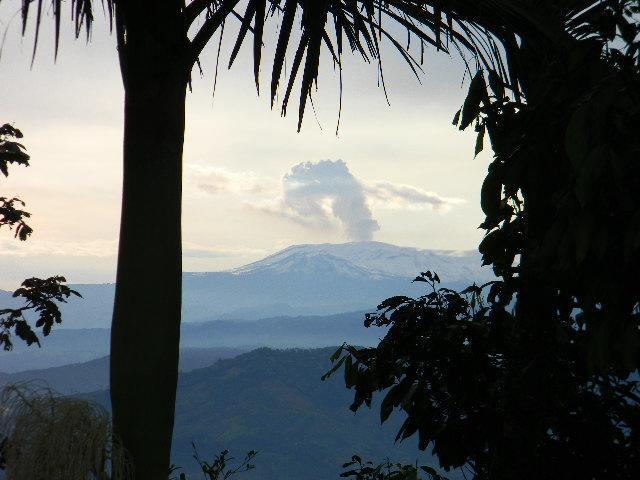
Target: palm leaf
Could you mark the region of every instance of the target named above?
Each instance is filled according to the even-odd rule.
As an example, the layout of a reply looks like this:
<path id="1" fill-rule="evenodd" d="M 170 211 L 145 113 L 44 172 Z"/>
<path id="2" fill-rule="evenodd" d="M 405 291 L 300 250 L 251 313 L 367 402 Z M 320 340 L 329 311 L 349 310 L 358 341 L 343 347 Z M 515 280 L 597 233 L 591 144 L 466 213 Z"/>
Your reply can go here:
<path id="1" fill-rule="evenodd" d="M 240 30 L 230 57 L 229 63 L 228 67 L 231 68 L 235 60 L 246 35 L 250 27 L 251 20 L 254 15 L 256 11 L 256 6 L 255 2 L 248 2 L 246 10 L 244 16 L 242 19 L 242 24 Z"/>
<path id="2" fill-rule="evenodd" d="M 275 53 L 273 64 L 271 84 L 271 107 L 273 108 L 274 101 L 277 94 L 278 87 L 284 63 L 287 48 L 291 34 L 297 8 L 297 0 L 286 0 L 285 6 Z"/>
<path id="3" fill-rule="evenodd" d="M 301 38 L 297 49 L 291 69 L 289 80 L 286 92 L 282 104 L 282 108 L 281 112 L 283 116 L 286 116 L 287 107 L 294 83 L 303 57 L 308 44 L 308 34 L 304 32 Z"/>
<path id="4" fill-rule="evenodd" d="M 266 0 L 254 0 L 250 3 L 255 4 L 254 43 L 253 49 L 254 55 L 254 76 L 257 90 L 259 93 L 259 76 L 261 59 L 262 49 L 262 40 L 264 29 L 264 24 L 266 12 Z"/>
<path id="5" fill-rule="evenodd" d="M 74 32 L 77 39 L 80 35 L 84 26 L 86 31 L 87 41 L 90 37 L 94 17 L 93 16 L 92 0 L 70 0 L 71 14 L 74 24 Z M 22 36 L 26 35 L 27 28 L 31 4 L 36 2 L 36 13 L 34 39 L 32 54 L 32 65 L 35 58 L 39 41 L 40 29 L 43 17 L 42 13 L 44 6 L 45 0 L 22 0 L 21 10 L 22 26 Z M 57 59 L 59 47 L 60 28 L 62 12 L 62 0 L 50 0 L 51 9 L 54 22 L 54 54 Z M 111 10 L 116 0 L 102 0 L 106 1 L 109 7 L 109 17 L 111 18 Z"/>
<path id="6" fill-rule="evenodd" d="M 308 36 L 307 51 L 301 86 L 298 122 L 298 131 L 300 131 L 305 109 L 307 99 L 310 97 L 313 82 L 317 79 L 319 66 L 322 39 L 325 32 L 324 27 L 327 17 L 326 0 L 311 0 L 311 5 L 303 14 L 303 27 Z"/>
<path id="7" fill-rule="evenodd" d="M 352 52 L 357 52 L 366 63 L 375 58 L 382 77 L 381 41 L 388 41 L 413 72 L 418 76 L 425 44 L 445 52 L 458 51 L 462 55 L 470 55 L 481 68 L 495 70 L 517 94 L 518 71 L 509 59 L 519 52 L 515 37 L 525 37 L 554 39 L 572 32 L 577 37 L 589 35 L 581 30 L 586 18 L 597 14 L 604 0 L 568 0 L 560 5 L 566 23 L 551 24 L 543 11 L 526 0 L 248 0 L 244 17 L 234 11 L 240 0 L 189 0 L 181 7 L 186 28 L 193 27 L 197 19 L 205 18 L 190 40 L 190 55 L 184 65 L 191 69 L 207 44 L 229 15 L 240 18 L 241 24 L 228 64 L 233 64 L 249 31 L 253 34 L 254 77 L 258 90 L 265 22 L 277 12 L 283 12 L 271 73 L 271 102 L 273 106 L 281 79 L 297 12 L 302 14 L 301 37 L 298 42 L 282 105 L 282 113 L 285 114 L 293 86 L 299 76 L 303 58 L 298 125 L 302 122 L 306 103 L 312 92 L 312 84 L 317 81 L 321 52 L 326 48 L 341 71 L 345 38 Z M 75 37 L 79 37 L 84 26 L 88 39 L 93 21 L 93 0 L 70 0 Z M 127 10 L 133 8 L 131 3 L 123 0 L 101 0 L 107 4 L 110 24 L 115 24 L 119 46 L 126 38 Z M 22 34 L 26 33 L 31 3 L 36 2 L 36 18 L 33 56 L 37 49 L 44 0 L 21 0 Z M 395 31 L 387 27 L 394 24 L 403 27 L 409 39 L 415 35 L 420 43 L 420 62 L 402 44 Z M 55 24 L 55 50 L 58 54 L 62 0 L 49 0 Z M 153 21 L 153 2 L 149 1 L 150 16 L 145 21 Z M 329 15 L 333 20 L 333 32 L 327 30 Z"/>

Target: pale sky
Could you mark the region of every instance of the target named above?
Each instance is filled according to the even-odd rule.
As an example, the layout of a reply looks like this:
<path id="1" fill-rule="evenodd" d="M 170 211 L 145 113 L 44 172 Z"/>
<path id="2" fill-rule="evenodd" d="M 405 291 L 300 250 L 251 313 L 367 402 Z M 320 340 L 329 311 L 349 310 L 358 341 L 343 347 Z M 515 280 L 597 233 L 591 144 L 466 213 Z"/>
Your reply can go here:
<path id="1" fill-rule="evenodd" d="M 479 191 L 489 160 L 486 152 L 473 159 L 474 132 L 458 132 L 450 121 L 466 95 L 461 61 L 429 50 L 421 85 L 386 42 L 385 73 L 391 106 L 387 105 L 382 89 L 377 86 L 376 68 L 349 54 L 345 59 L 343 111 L 339 136 L 335 135 L 338 101 L 338 76 L 330 62 L 325 61 L 314 101 L 321 130 L 309 104 L 301 133 L 296 133 L 297 103 L 290 105 L 288 118 L 281 118 L 278 109 L 270 110 L 268 92 L 272 44 L 263 56 L 261 97 L 256 96 L 249 45 L 245 46 L 231 71 L 225 69 L 233 39 L 231 35 L 224 40 L 216 97 L 212 100 L 214 48 L 203 54 L 204 76 L 194 75 L 193 92 L 188 95 L 185 149 L 184 210 L 184 271 L 222 270 L 253 261 L 291 244 L 347 241 L 366 238 L 406 246 L 440 249 L 475 249 L 482 236 Z M 10 24 L 0 61 L 0 123 L 10 122 L 23 131 L 32 166 L 12 168 L 8 179 L 0 179 L 2 196 L 18 195 L 27 202 L 35 232 L 27 242 L 19 242 L 6 230 L 0 231 L 0 288 L 14 289 L 23 277 L 64 273 L 72 283 L 114 281 L 121 185 L 122 88 L 113 37 L 109 35 L 103 15 L 98 11 L 91 42 L 74 41 L 70 25 L 64 25 L 59 56 L 54 65 L 50 21 L 42 31 L 34 67 L 30 68 L 33 29 L 24 40 L 20 39 L 19 17 Z M 20 2 L 3 2 L 0 13 L 2 31 Z"/>

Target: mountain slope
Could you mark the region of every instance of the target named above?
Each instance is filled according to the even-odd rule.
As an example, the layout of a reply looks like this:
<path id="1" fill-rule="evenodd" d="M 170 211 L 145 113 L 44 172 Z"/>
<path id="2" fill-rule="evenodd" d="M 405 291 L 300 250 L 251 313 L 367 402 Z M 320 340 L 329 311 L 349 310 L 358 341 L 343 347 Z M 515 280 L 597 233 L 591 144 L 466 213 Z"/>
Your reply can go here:
<path id="1" fill-rule="evenodd" d="M 277 254 L 276 261 L 271 257 L 259 262 L 235 269 L 231 272 L 240 276 L 255 275 L 259 274 L 286 275 L 340 276 L 363 280 L 373 279 L 377 280 L 402 276 L 377 271 L 356 264 L 344 258 L 321 251 L 300 251 L 286 249 L 286 255 L 281 253 Z"/>
<path id="2" fill-rule="evenodd" d="M 316 347 L 340 344 L 346 342 L 364 345 L 377 344 L 378 340 L 384 333 L 383 329 L 363 327 L 364 312 L 353 312 L 327 316 L 304 316 L 292 317 L 282 316 L 255 321 L 237 322 L 225 320 L 200 323 L 183 323 L 181 329 L 181 349 L 208 348 L 226 348 L 246 350 L 260 346 L 282 347 Z M 0 351 L 0 372 L 16 372 L 35 369 L 44 369 L 68 364 L 85 362 L 108 354 L 110 331 L 106 329 L 66 329 L 62 328 L 53 330 L 51 335 L 43 339 L 42 348 L 28 347 L 18 341 L 13 351 L 9 352 Z M 196 355 L 192 349 L 190 355 Z"/>
<path id="3" fill-rule="evenodd" d="M 435 251 L 396 246 L 377 242 L 354 242 L 342 244 L 298 245 L 289 247 L 260 261 L 227 272 L 185 273 L 183 277 L 183 322 L 199 322 L 219 319 L 252 320 L 282 315 L 328 315 L 357 310 L 372 310 L 381 300 L 394 295 L 416 296 L 424 293 L 422 285 L 411 284 L 411 280 L 421 271 L 429 270 L 436 271 L 447 287 L 463 288 L 474 282 L 484 282 L 492 278 L 491 270 L 482 267 L 478 253 Z M 71 286 L 83 295 L 81 299 L 73 297 L 62 308 L 64 323 L 62 328 L 109 328 L 114 295 L 114 284 L 80 284 Z M 11 300 L 9 292 L 0 292 L 0 305 Z"/>
<path id="4" fill-rule="evenodd" d="M 183 277 L 183 318 L 185 322 L 198 322 L 218 319 L 251 320 L 280 315 L 326 315 L 357 310 L 372 310 L 381 300 L 394 295 L 419 295 L 423 293 L 422 285 L 411 284 L 411 280 L 421 271 L 436 270 L 446 286 L 461 289 L 473 282 L 484 282 L 492 278 L 491 270 L 482 267 L 478 253 L 433 251 L 402 247 L 376 242 L 356 242 L 342 244 L 298 245 L 287 248 L 260 261 L 227 272 L 186 273 Z M 114 292 L 114 285 L 73 285 L 85 298 L 72 300 L 62 308 L 67 328 L 103 328 L 109 326 Z"/>
<path id="5" fill-rule="evenodd" d="M 105 356 L 82 363 L 78 363 L 36 370 L 27 370 L 10 374 L 0 373 L 0 387 L 9 383 L 31 382 L 32 381 L 43 382 L 49 387 L 62 394 L 72 394 L 89 392 L 108 388 L 109 382 L 109 357 Z M 185 372 L 211 365 L 220 359 L 233 357 L 248 351 L 242 348 L 215 347 L 211 348 L 185 348 L 180 351 L 180 370 Z"/>
<path id="6" fill-rule="evenodd" d="M 255 460 L 256 468 L 244 478 L 267 480 L 325 480 L 339 477 L 340 465 L 355 454 L 378 462 L 388 457 L 395 461 L 413 463 L 419 456 L 423 462 L 435 463 L 419 451 L 413 438 L 394 446 L 394 436 L 403 418 L 393 414 L 390 421 L 381 426 L 376 408 L 352 414 L 348 407 L 352 399 L 352 392 L 346 390 L 340 375 L 323 383 L 319 378 L 331 365 L 328 359 L 334 348 L 280 351 L 261 349 L 231 359 L 219 361 L 213 366 L 183 374 L 179 383 L 172 462 L 183 467 L 186 472 L 195 474 L 195 465 L 192 459 L 191 441 L 196 442 L 201 457 L 210 460 L 213 454 L 227 448 L 237 458 L 252 448 L 259 452 Z M 107 403 L 107 392 L 91 394 L 91 398 Z"/>

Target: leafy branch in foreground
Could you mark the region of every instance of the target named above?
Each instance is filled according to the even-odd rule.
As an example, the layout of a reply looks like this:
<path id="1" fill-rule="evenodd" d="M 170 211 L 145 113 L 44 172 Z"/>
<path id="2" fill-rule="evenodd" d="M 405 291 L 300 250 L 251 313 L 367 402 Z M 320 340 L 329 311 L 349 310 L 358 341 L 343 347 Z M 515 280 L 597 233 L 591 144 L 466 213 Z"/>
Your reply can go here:
<path id="1" fill-rule="evenodd" d="M 394 411 L 403 412 L 405 419 L 396 436 L 397 442 L 416 435 L 420 449 L 432 448 L 443 469 L 462 468 L 470 470 L 472 479 L 517 479 L 522 472 L 529 472 L 528 478 L 608 478 L 608 472 L 616 472 L 617 478 L 636 478 L 640 467 L 640 387 L 632 377 L 621 376 L 614 366 L 596 371 L 586 368 L 591 338 L 575 316 L 559 317 L 553 332 L 519 321 L 511 309 L 513 294 L 506 282 L 496 281 L 480 287 L 475 285 L 460 292 L 440 287 L 437 275 L 426 272 L 415 280 L 428 283 L 430 292 L 419 298 L 393 297 L 380 304 L 377 312 L 366 315 L 365 325 L 387 328 L 386 335 L 377 347 L 361 348 L 343 344 L 331 358 L 335 365 L 323 378 L 344 367 L 345 386 L 355 391 L 351 410 L 356 411 L 364 405 L 371 407 L 374 394 L 381 394 L 380 419 L 384 423 Z"/>
<path id="2" fill-rule="evenodd" d="M 487 232 L 479 246 L 484 262 L 516 290 L 519 321 L 531 323 L 553 335 L 557 316 L 579 315 L 581 328 L 586 330 L 590 339 L 588 367 L 595 369 L 616 365 L 622 377 L 640 368 L 640 290 L 636 279 L 640 263 L 640 165 L 638 161 L 640 149 L 640 5 L 637 0 L 603 0 L 594 8 L 568 17 L 567 29 L 573 40 L 564 47 L 553 44 L 533 48 L 531 43 L 523 42 L 517 57 L 530 76 L 522 87 L 523 100 L 491 70 L 478 71 L 471 83 L 468 96 L 453 122 L 462 130 L 474 126 L 477 133 L 476 154 L 482 150 L 485 137 L 489 139 L 494 155 L 481 189 L 481 206 L 486 220 L 479 226 Z"/>
<path id="3" fill-rule="evenodd" d="M 71 294 L 81 298 L 81 294 L 65 285 L 66 279 L 60 275 L 45 279 L 33 278 L 27 279 L 23 282 L 21 287 L 14 292 L 13 297 L 24 299 L 25 305 L 18 308 L 8 308 L 0 309 L 0 345 L 6 350 L 10 350 L 14 347 L 11 338 L 11 330 L 29 346 L 35 343 L 40 346 L 39 339 L 24 314 L 31 311 L 37 314 L 38 318 L 35 324 L 36 328 L 41 328 L 44 336 L 48 336 L 54 323 L 60 324 L 62 320 L 61 312 L 56 302 L 66 303 Z"/>
<path id="4" fill-rule="evenodd" d="M 500 280 L 458 292 L 440 287 L 438 276 L 427 272 L 415 280 L 429 283 L 430 291 L 420 298 L 396 297 L 385 300 L 364 324 L 389 329 L 377 348 L 341 347 L 332 358 L 334 365 L 328 376 L 344 365 L 345 385 L 355 390 L 352 411 L 372 404 L 373 395 L 381 395 L 380 418 L 384 423 L 395 410 L 406 416 L 396 440 L 417 436 L 420 449 L 432 448 L 443 468 L 468 468 L 473 479 L 553 478 L 636 479 L 640 471 L 640 292 L 636 278 L 640 261 L 640 210 L 639 169 L 640 79 L 638 1 L 607 0 L 590 10 L 566 17 L 571 40 L 564 45 L 523 41 L 518 50 L 508 54 L 526 72 L 520 94 L 489 69 L 478 71 L 471 82 L 468 97 L 452 122 L 463 130 L 473 125 L 478 133 L 475 154 L 481 152 L 486 133 L 494 154 L 481 190 L 481 207 L 486 217 L 481 227 L 487 232 L 479 247 L 485 265 L 491 265 Z"/>
<path id="5" fill-rule="evenodd" d="M 420 474 L 426 474 L 425 480 L 446 480 L 446 478 L 438 474 L 433 468 L 428 466 L 406 465 L 398 463 L 392 463 L 389 459 L 375 466 L 371 461 L 364 462 L 358 455 L 353 455 L 351 461 L 343 464 L 342 468 L 346 470 L 339 476 L 342 478 L 350 478 L 352 477 L 356 480 L 420 480 Z"/>
<path id="6" fill-rule="evenodd" d="M 30 217 L 30 213 L 24 210 L 20 209 L 20 206 L 25 206 L 25 203 L 17 197 L 12 198 L 0 197 L 0 228 L 7 225 L 10 230 L 15 230 L 15 237 L 20 239 L 21 241 L 25 241 L 31 234 L 34 230 L 28 225 L 27 225 L 24 219 Z"/>
<path id="7" fill-rule="evenodd" d="M 29 166 L 29 155 L 25 152 L 26 148 L 20 143 L 15 140 L 20 139 L 23 137 L 22 131 L 8 124 L 5 124 L 0 127 L 0 171 L 5 177 L 8 176 L 8 165 L 14 163 L 25 166 Z"/>
<path id="8" fill-rule="evenodd" d="M 0 171 L 6 178 L 9 173 L 9 164 L 16 164 L 25 166 L 29 166 L 29 157 L 24 146 L 16 140 L 23 137 L 22 131 L 8 124 L 5 124 L 0 127 Z M 19 208 L 26 205 L 20 198 L 15 198 L 0 197 L 0 228 L 6 226 L 10 229 L 15 229 L 15 237 L 23 241 L 32 233 L 33 229 L 26 224 L 24 219 L 30 217 L 29 213 Z"/>
<path id="9" fill-rule="evenodd" d="M 420 50 L 427 44 L 442 50 L 458 47 L 482 64 L 502 66 L 498 33 L 504 31 L 504 22 L 494 13 L 505 12 L 505 0 L 488 2 L 454 2 L 449 9 L 439 0 L 365 0 L 253 0 L 242 2 L 247 9 L 243 17 L 235 11 L 240 0 L 139 1 L 105 0 L 105 10 L 115 34 L 124 90 L 123 191 L 110 361 L 111 399 L 115 429 L 135 461 L 135 469 L 146 472 L 148 478 L 162 478 L 169 470 L 178 370 L 181 311 L 182 175 L 186 94 L 192 71 L 217 32 L 219 45 L 226 19 L 243 18 L 235 43 L 241 46 L 245 38 L 253 40 L 254 73 L 259 80 L 263 44 L 267 44 L 265 21 L 280 22 L 271 78 L 271 98 L 284 92 L 282 106 L 286 107 L 298 78 L 300 82 L 298 109 L 299 124 L 319 76 L 321 57 L 334 61 L 340 75 L 344 51 L 352 50 L 377 67 L 382 82 L 381 38 L 416 72 L 420 62 L 411 59 L 404 44 L 404 32 Z M 35 26 L 34 54 L 41 25 L 49 18 L 54 22 L 54 51 L 57 51 L 63 7 L 70 7 L 76 37 L 84 27 L 89 35 L 96 3 L 89 0 L 36 0 L 22 2 L 22 35 L 30 24 Z M 486 32 L 484 19 L 497 19 L 496 38 Z M 285 69 L 286 53 L 295 51 L 292 64 Z M 516 84 L 518 79 L 510 75 L 510 82 Z M 488 46 L 486 54 L 480 54 L 484 45 Z M 145 357 L 144 365 L 136 360 Z"/>
<path id="10" fill-rule="evenodd" d="M 61 313 L 56 302 L 66 303 L 67 299 L 72 295 L 82 297 L 79 293 L 65 285 L 66 279 L 61 276 L 54 276 L 46 279 L 34 278 L 26 279 L 13 295 L 14 298 L 22 298 L 25 302 L 24 306 L 16 308 L 0 308 L 0 347 L 7 351 L 13 349 L 12 332 L 30 346 L 34 344 L 40 345 L 38 337 L 29 323 L 25 314 L 30 311 L 37 314 L 36 328 L 42 328 L 43 336 L 48 336 L 53 325 L 62 321 Z M 29 157 L 24 146 L 15 140 L 23 138 L 22 131 L 8 124 L 3 124 L 0 128 L 0 171 L 6 178 L 9 173 L 9 164 L 14 164 L 29 166 Z M 32 232 L 32 228 L 25 223 L 24 218 L 29 218 L 30 214 L 18 207 L 25 205 L 23 201 L 17 198 L 0 197 L 0 228 L 7 225 L 9 229 L 15 229 L 15 237 L 25 242 Z"/>

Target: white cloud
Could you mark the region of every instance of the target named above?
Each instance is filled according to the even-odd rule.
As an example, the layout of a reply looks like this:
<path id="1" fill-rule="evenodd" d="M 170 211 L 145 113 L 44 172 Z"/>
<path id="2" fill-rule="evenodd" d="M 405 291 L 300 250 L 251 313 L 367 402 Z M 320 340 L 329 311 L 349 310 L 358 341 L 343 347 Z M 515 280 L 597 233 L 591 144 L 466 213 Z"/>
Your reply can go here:
<path id="1" fill-rule="evenodd" d="M 384 181 L 366 183 L 364 188 L 367 195 L 374 203 L 377 206 L 382 206 L 386 208 L 409 209 L 417 209 L 430 208 L 440 211 L 446 211 L 452 206 L 464 203 L 464 200 L 453 198 L 442 197 L 436 193 L 408 185 L 392 183 Z"/>
<path id="2" fill-rule="evenodd" d="M 412 210 L 430 208 L 439 211 L 446 211 L 452 206 L 464 202 L 458 199 L 443 197 L 435 193 L 412 186 L 384 181 L 364 181 L 355 177 L 349 170 L 347 164 L 341 160 L 323 160 L 316 162 L 305 162 L 295 165 L 279 181 L 250 172 L 233 172 L 222 169 L 195 165 L 187 167 L 187 179 L 202 194 L 211 196 L 230 195 L 238 196 L 246 207 L 251 210 L 276 216 L 309 228 L 325 230 L 340 229 L 349 240 L 371 240 L 376 231 L 380 230 L 380 225 L 374 216 L 374 208 L 408 209 Z"/>
<path id="3" fill-rule="evenodd" d="M 343 160 L 324 160 L 317 162 L 307 162 L 296 165 L 282 178 L 282 210 L 290 217 L 296 217 L 302 221 L 312 222 L 322 225 L 328 225 L 337 220 L 347 238 L 354 240 L 370 240 L 381 227 L 374 218 L 361 183 L 354 177 Z"/>
<path id="4" fill-rule="evenodd" d="M 264 196 L 277 194 L 279 189 L 277 180 L 258 175 L 253 172 L 234 172 L 224 169 L 199 165 L 187 165 L 185 175 L 188 182 L 195 186 L 196 190 L 202 193 L 210 195 L 227 194 L 254 196 Z"/>

